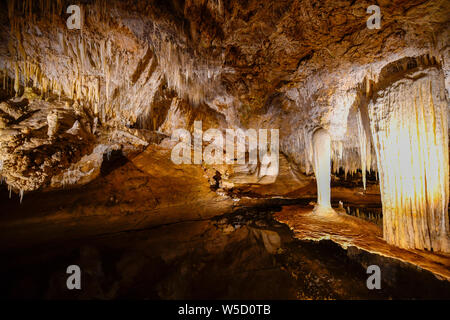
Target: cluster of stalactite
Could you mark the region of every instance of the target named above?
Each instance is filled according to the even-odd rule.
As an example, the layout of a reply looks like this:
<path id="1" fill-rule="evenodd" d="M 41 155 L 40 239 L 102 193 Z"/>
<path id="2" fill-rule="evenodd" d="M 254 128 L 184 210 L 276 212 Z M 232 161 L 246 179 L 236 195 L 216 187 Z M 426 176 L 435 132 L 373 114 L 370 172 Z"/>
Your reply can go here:
<path id="1" fill-rule="evenodd" d="M 348 215 L 350 215 L 366 220 L 375 224 L 382 228 L 383 224 L 382 209 L 380 208 L 375 208 L 356 206 L 347 205 L 346 207 L 345 205 L 345 210 Z"/>
<path id="2" fill-rule="evenodd" d="M 2 60 L 4 75 L 8 75 L 15 82 L 11 88 L 16 96 L 21 93 L 21 85 L 25 88 L 32 88 L 40 92 L 40 97 L 44 99 L 53 94 L 67 97 L 75 101 L 82 102 L 96 114 L 101 107 L 104 111 L 103 118 L 109 112 L 107 103 L 100 99 L 102 78 L 106 83 L 106 89 L 103 89 L 108 97 L 108 88 L 110 71 L 109 67 L 115 64 L 111 60 L 113 56 L 110 43 L 105 40 L 98 42 L 88 41 L 81 32 L 77 34 L 67 32 L 64 22 L 61 18 L 66 7 L 64 1 L 37 1 L 29 0 L 21 2 L 20 1 L 8 0 L 8 12 L 11 29 L 10 33 L 11 39 L 9 48 L 10 60 Z M 50 24 L 54 26 L 53 30 L 54 42 L 52 47 L 54 56 L 50 55 L 42 57 L 33 55 L 32 43 L 27 43 L 24 33 L 40 29 L 31 27 L 42 25 Z M 64 74 L 53 68 L 51 63 L 56 61 L 58 55 L 65 55 Z M 91 19 L 99 19 L 99 12 L 91 15 Z M 120 53 L 114 57 L 117 63 L 120 58 Z M 37 33 L 36 38 L 40 38 Z"/>
<path id="3" fill-rule="evenodd" d="M 88 4 L 82 5 L 83 24 L 81 30 L 69 30 L 64 19 L 69 1 L 32 0 L 22 1 L 8 0 L 8 13 L 11 27 L 9 53 L 10 59 L 1 61 L 0 68 L 5 79 L 12 79 L 12 83 L 5 81 L 3 85 L 8 89 L 9 93 L 17 95 L 22 92 L 23 87 L 31 87 L 40 91 L 40 97 L 45 98 L 52 94 L 63 96 L 83 104 L 84 108 L 100 118 L 102 123 L 111 123 L 115 121 L 127 125 L 131 125 L 142 119 L 154 122 L 156 116 L 149 101 L 158 100 L 164 86 L 174 90 L 178 96 L 187 100 L 193 105 L 198 105 L 206 100 L 211 89 L 215 90 L 219 87 L 218 74 L 222 71 L 221 66 L 198 58 L 187 45 L 182 31 L 178 35 L 179 39 L 175 38 L 164 23 L 150 17 L 147 26 L 145 43 L 128 34 L 120 39 L 125 42 L 113 41 L 110 37 L 101 37 L 95 34 L 96 28 L 103 30 L 122 24 L 114 10 L 105 11 L 106 6 L 104 1 L 94 1 Z M 49 31 L 50 49 L 39 56 L 32 48 L 40 46 L 32 41 L 40 38 L 40 27 Z M 120 9 L 120 2 L 113 1 L 109 5 Z M 136 40 L 138 45 L 126 46 Z"/>
<path id="4" fill-rule="evenodd" d="M 365 189 L 366 185 L 366 172 L 376 171 L 376 159 L 373 155 L 373 150 L 371 146 L 370 137 L 363 128 L 358 127 L 358 131 L 349 133 L 345 140 L 331 141 L 331 169 L 333 174 L 338 174 L 342 171 L 346 179 L 348 175 L 353 175 L 359 171 L 364 172 L 362 181 Z M 296 130 L 296 134 L 291 135 L 282 141 L 282 149 L 301 170 L 307 174 L 313 174 L 313 156 L 312 135 L 313 129 L 305 126 Z M 348 131 L 352 127 L 349 125 Z"/>
<path id="5" fill-rule="evenodd" d="M 309 174 L 313 173 L 313 162 L 312 133 L 311 128 L 301 127 L 296 130 L 295 133 L 286 138 L 281 141 L 281 147 L 282 151 L 286 153 L 291 159 L 299 168 L 303 172 L 309 175 Z"/>

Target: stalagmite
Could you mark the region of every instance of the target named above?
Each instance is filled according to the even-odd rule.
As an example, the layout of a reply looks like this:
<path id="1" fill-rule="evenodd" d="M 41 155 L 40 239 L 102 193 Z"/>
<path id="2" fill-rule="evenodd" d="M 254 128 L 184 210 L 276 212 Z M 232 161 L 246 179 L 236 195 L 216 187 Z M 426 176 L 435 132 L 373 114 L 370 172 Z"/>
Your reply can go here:
<path id="1" fill-rule="evenodd" d="M 313 134 L 312 142 L 313 144 L 313 164 L 317 185 L 317 204 L 313 211 L 317 214 L 322 215 L 334 214 L 335 213 L 331 206 L 330 198 L 331 164 L 331 137 L 325 129 L 319 128 Z"/>
<path id="2" fill-rule="evenodd" d="M 412 73 L 379 90 L 369 105 L 370 125 L 376 151 L 383 210 L 383 225 L 384 237 L 387 242 L 404 248 L 415 248 L 449 252 L 448 232 L 449 228 L 448 213 L 449 181 L 448 134 L 447 105 L 442 74 L 434 67 Z"/>

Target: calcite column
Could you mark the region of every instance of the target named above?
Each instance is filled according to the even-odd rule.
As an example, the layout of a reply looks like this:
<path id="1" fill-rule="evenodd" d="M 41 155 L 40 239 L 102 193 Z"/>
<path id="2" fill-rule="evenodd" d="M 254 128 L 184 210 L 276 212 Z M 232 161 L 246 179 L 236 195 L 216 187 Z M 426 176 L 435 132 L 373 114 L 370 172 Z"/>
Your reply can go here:
<path id="1" fill-rule="evenodd" d="M 335 213 L 331 206 L 330 198 L 331 166 L 331 139 L 329 133 L 324 129 L 320 128 L 314 132 L 312 137 L 313 149 L 313 163 L 317 186 L 317 204 L 314 210 L 316 214 L 326 214 Z"/>
<path id="2" fill-rule="evenodd" d="M 432 67 L 405 74 L 401 79 L 393 81 L 378 90 L 369 105 L 370 125 L 377 157 L 383 210 L 383 226 L 384 238 L 389 243 L 404 248 L 414 248 L 449 252 L 448 234 L 449 226 L 448 215 L 449 175 L 447 101 L 445 95 L 443 78 L 438 69 Z"/>

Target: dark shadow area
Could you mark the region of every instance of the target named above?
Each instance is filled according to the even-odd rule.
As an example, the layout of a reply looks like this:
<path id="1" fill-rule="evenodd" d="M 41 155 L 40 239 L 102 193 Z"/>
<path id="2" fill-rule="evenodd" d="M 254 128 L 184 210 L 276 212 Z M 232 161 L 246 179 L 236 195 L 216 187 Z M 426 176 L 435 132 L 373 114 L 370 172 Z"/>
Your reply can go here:
<path id="1" fill-rule="evenodd" d="M 124 165 L 128 162 L 128 159 L 123 155 L 122 150 L 111 150 L 113 151 L 103 154 L 103 161 L 101 167 L 101 175 L 104 176 L 108 175 L 110 173 L 115 169 Z"/>
<path id="2" fill-rule="evenodd" d="M 0 297 L 6 298 L 69 299 L 418 299 L 450 299 L 450 286 L 448 282 L 436 279 L 432 274 L 404 263 L 350 247 L 347 251 L 332 241 L 301 241 L 294 239 L 288 227 L 272 219 L 272 214 L 281 208 L 276 207 L 242 208 L 210 220 L 179 223 L 147 229 L 122 232 L 8 252 L 1 252 L 4 262 L 0 267 L 0 272 L 6 275 L 1 284 Z M 367 275 L 366 268 L 373 263 L 379 265 L 382 271 L 382 290 L 369 290 L 366 286 Z M 66 283 L 68 276 L 66 270 L 69 265 L 78 265 L 82 271 L 81 290 L 67 290 Z"/>

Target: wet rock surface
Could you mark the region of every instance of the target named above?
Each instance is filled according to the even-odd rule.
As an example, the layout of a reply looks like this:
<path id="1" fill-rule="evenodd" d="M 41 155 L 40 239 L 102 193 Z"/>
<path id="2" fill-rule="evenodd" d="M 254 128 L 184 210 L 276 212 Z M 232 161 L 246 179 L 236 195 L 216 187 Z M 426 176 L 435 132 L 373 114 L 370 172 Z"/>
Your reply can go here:
<path id="1" fill-rule="evenodd" d="M 164 225 L 146 229 L 100 234 L 86 238 L 10 251 L 1 250 L 5 261 L 0 268 L 2 273 L 8 275 L 1 284 L 1 296 L 13 298 L 80 299 L 130 299 L 134 298 L 147 299 L 356 299 L 427 298 L 449 298 L 450 286 L 448 282 L 438 280 L 429 273 L 412 268 L 397 261 L 356 249 L 345 250 L 331 241 L 301 241 L 294 239 L 289 229 L 271 218 L 272 214 L 281 208 L 244 208 L 210 219 Z M 366 286 L 366 267 L 371 264 L 379 264 L 383 271 L 382 290 L 368 290 Z M 82 273 L 82 290 L 69 291 L 66 287 L 66 268 L 73 264 L 80 266 Z"/>
<path id="2" fill-rule="evenodd" d="M 274 215 L 275 219 L 280 222 L 285 223 L 290 227 L 297 239 L 320 241 L 324 239 L 329 239 L 346 249 L 353 247 L 384 257 L 396 259 L 405 263 L 410 264 L 411 268 L 421 268 L 435 275 L 439 279 L 450 280 L 450 273 L 448 268 L 450 257 L 448 254 L 439 252 L 435 253 L 421 250 L 410 250 L 404 249 L 391 245 L 384 241 L 383 236 L 382 229 L 375 224 L 347 214 L 344 208 L 336 208 L 336 215 L 324 217 L 314 214 L 312 205 L 293 205 L 291 206 L 284 206 L 282 210 Z"/>

